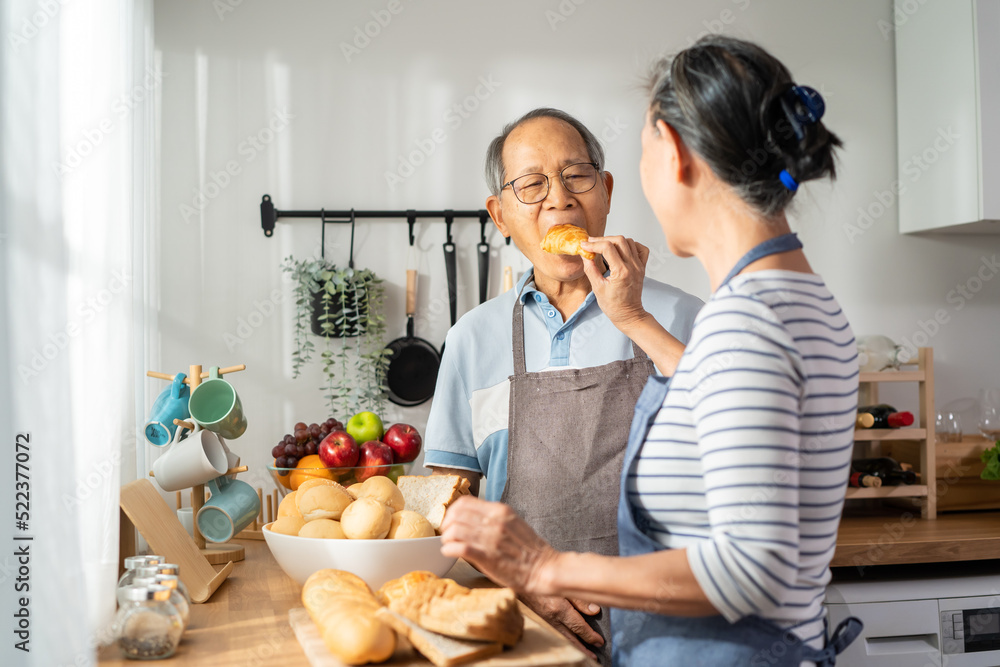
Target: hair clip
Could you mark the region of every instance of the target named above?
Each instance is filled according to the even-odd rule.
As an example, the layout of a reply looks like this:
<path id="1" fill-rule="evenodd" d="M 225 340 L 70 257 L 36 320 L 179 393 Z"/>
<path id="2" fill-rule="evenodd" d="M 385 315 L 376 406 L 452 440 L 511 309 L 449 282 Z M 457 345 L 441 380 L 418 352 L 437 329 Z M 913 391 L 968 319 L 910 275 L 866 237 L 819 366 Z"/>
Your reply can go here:
<path id="1" fill-rule="evenodd" d="M 817 123 L 825 113 L 825 103 L 819 92 L 812 88 L 793 84 L 780 98 L 781 107 L 798 140 L 804 139 L 805 135 L 802 125 Z"/>
<path id="2" fill-rule="evenodd" d="M 786 189 L 792 192 L 796 192 L 799 186 L 798 184 L 786 169 L 782 169 L 779 175 L 779 179 Z"/>

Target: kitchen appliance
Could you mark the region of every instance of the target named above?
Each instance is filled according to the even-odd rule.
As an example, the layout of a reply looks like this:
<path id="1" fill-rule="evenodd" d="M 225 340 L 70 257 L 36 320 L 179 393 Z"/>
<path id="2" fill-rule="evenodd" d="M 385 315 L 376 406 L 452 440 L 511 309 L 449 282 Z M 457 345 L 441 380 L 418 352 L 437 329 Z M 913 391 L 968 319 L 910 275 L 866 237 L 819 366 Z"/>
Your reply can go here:
<path id="1" fill-rule="evenodd" d="M 846 577 L 837 575 L 827 589 L 825 604 L 829 614 L 828 625 L 834 627 L 847 616 L 855 616 L 865 624 L 862 633 L 838 658 L 837 664 L 852 667 L 997 667 L 1000 663 L 1000 564 L 997 560 L 913 566 L 893 566 L 889 576 L 881 572 L 890 566 L 869 568 L 861 574 L 851 569 Z"/>

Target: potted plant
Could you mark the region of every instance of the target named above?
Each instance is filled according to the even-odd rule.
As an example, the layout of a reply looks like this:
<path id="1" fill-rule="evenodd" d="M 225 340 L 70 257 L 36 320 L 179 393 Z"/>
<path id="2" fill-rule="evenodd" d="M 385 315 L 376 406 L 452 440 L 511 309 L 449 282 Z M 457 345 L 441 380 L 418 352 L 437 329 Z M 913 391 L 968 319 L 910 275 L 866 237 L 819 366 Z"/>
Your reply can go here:
<path id="1" fill-rule="evenodd" d="M 295 342 L 292 356 L 294 377 L 298 377 L 304 365 L 311 361 L 316 350 L 312 335 L 322 336 L 325 341 L 320 355 L 324 380 L 323 390 L 332 414 L 351 415 L 366 409 L 381 414 L 384 410 L 387 396 L 384 381 L 390 352 L 384 347 L 385 321 L 382 311 L 384 296 L 384 282 L 368 269 L 341 268 L 322 258 L 297 260 L 290 256 L 285 259 L 281 269 L 292 278 L 295 307 Z"/>

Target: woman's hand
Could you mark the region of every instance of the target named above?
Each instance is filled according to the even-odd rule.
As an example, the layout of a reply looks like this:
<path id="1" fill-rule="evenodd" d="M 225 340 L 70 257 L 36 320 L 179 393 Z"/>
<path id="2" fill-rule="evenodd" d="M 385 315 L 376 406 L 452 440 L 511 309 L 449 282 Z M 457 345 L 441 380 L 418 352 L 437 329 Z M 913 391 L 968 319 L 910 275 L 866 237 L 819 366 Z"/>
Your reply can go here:
<path id="1" fill-rule="evenodd" d="M 547 568 L 558 557 L 558 552 L 540 537 L 508 506 L 502 503 L 488 502 L 464 495 L 449 507 L 441 526 L 442 552 L 445 556 L 463 558 L 496 582 L 509 587 L 520 593 L 534 595 L 552 595 L 549 585 L 550 577 Z"/>
<path id="2" fill-rule="evenodd" d="M 650 249 L 636 241 L 622 236 L 594 237 L 587 242 L 581 242 L 582 249 L 602 255 L 611 273 L 606 277 L 597 261 L 584 259 L 584 268 L 601 309 L 613 324 L 626 335 L 633 326 L 648 316 L 642 305 L 643 280 Z"/>

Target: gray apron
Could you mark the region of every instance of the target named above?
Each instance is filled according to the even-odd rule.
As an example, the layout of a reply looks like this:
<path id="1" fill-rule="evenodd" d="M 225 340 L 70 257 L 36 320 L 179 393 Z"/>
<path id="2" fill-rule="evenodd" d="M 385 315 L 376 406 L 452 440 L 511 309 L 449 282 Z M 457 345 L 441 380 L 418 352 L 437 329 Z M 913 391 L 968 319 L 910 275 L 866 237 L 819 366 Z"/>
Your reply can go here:
<path id="1" fill-rule="evenodd" d="M 617 510 L 620 473 L 635 405 L 648 377 L 654 373 L 654 364 L 633 341 L 633 358 L 596 367 L 527 373 L 524 350 L 523 304 L 519 295 L 514 306 L 512 331 L 514 372 L 510 379 L 507 481 L 500 500 L 510 506 L 543 538 L 560 551 L 592 552 L 611 556 L 618 555 Z M 602 665 L 611 665 L 610 616 L 604 607 L 596 616 L 582 615 L 605 640 L 604 647 L 588 647 L 598 655 Z"/>

